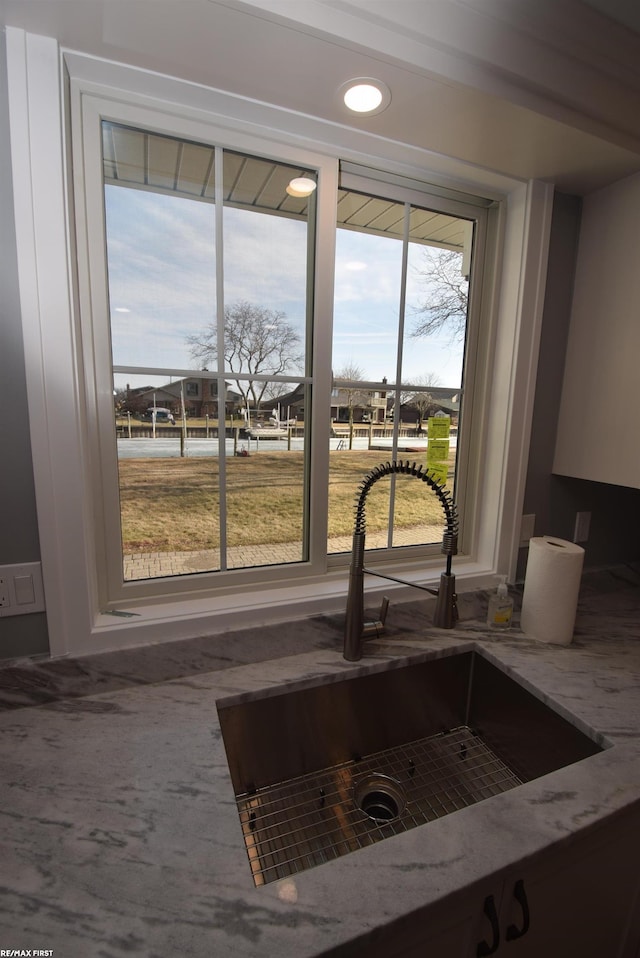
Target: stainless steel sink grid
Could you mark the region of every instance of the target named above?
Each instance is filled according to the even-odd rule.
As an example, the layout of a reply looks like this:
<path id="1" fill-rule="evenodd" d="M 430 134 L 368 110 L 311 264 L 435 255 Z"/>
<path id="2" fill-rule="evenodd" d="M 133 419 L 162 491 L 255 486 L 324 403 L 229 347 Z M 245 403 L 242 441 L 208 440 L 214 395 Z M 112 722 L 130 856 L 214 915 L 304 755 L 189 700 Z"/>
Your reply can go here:
<path id="1" fill-rule="evenodd" d="M 472 649 L 431 657 L 424 654 L 341 675 L 331 675 L 217 701 L 217 709 L 233 787 L 255 884 L 261 885 L 320 864 L 432 821 L 602 751 L 597 733 L 579 729 L 569 715 L 563 715 L 484 654 Z"/>
<path id="2" fill-rule="evenodd" d="M 468 727 L 460 727 L 395 748 L 388 749 L 353 761 L 312 773 L 238 797 L 237 803 L 255 885 L 262 885 L 329 861 L 386 838 L 414 828 L 521 784 L 521 780 Z"/>

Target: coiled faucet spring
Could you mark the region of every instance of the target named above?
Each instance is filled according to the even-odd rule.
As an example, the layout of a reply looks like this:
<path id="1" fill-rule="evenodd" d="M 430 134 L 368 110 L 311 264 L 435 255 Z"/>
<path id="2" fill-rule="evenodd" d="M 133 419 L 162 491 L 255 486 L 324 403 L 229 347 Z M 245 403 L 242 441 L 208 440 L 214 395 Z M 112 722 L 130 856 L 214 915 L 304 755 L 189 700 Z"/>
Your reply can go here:
<path id="1" fill-rule="evenodd" d="M 458 520 L 455 504 L 449 493 L 428 471 L 414 462 L 393 460 L 375 467 L 362 479 L 357 496 L 355 510 L 355 520 L 344 635 L 344 658 L 350 661 L 356 661 L 362 657 L 364 639 L 370 635 L 382 634 L 389 599 L 384 598 L 379 620 L 367 624 L 364 620 L 364 574 L 368 573 L 427 591 L 438 596 L 434 618 L 434 626 L 441 628 L 452 628 L 457 618 L 455 579 L 451 572 L 452 556 L 457 554 Z M 440 575 L 440 588 L 436 591 L 364 568 L 365 535 L 366 531 L 366 498 L 373 485 L 380 479 L 391 474 L 402 474 L 412 476 L 426 483 L 436 494 L 444 510 L 446 521 L 441 550 L 446 556 L 446 571 Z"/>

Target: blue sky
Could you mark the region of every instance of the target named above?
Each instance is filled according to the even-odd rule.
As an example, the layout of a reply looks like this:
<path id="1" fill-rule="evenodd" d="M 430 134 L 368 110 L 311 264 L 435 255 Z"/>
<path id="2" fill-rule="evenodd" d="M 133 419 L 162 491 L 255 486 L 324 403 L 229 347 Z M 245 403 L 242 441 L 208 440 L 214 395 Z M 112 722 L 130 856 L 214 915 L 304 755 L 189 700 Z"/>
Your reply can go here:
<path id="1" fill-rule="evenodd" d="M 186 337 L 199 334 L 216 316 L 214 205 L 174 196 L 107 185 L 105 192 L 109 257 L 109 280 L 114 364 L 182 368 L 193 367 Z M 333 371 L 357 365 L 366 380 L 395 379 L 401 242 L 388 238 L 339 229 L 337 243 L 334 322 Z M 306 224 L 289 218 L 225 208 L 224 288 L 226 303 L 242 299 L 285 313 L 288 321 L 303 335 L 305 319 Z M 461 346 L 447 336 L 405 340 L 402 378 L 411 383 L 435 375 L 440 385 L 459 386 L 461 374 Z M 426 284 L 419 274 L 425 249 L 412 245 L 407 286 L 408 326 L 414 324 L 412 307 L 425 297 Z M 117 376 L 117 384 L 136 383 L 137 376 Z M 152 382 L 147 374 L 139 382 Z"/>

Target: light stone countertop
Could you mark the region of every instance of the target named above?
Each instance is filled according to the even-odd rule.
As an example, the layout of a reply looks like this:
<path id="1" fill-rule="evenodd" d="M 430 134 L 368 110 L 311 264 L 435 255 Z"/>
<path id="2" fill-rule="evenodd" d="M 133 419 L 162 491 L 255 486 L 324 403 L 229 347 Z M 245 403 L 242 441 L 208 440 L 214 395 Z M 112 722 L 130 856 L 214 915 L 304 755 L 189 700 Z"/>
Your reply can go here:
<path id="1" fill-rule="evenodd" d="M 390 608 L 387 636 L 369 644 L 367 657 L 355 665 L 342 660 L 339 618 L 322 617 L 265 628 L 264 632 L 238 633 L 69 662 L 13 662 L 0 669 L 0 862 L 0 949 L 53 949 L 54 958 L 104 958 L 190 956 L 194 958 L 311 958 L 368 932 L 550 847 L 640 801 L 640 578 L 633 568 L 584 576 L 574 642 L 568 647 L 549 646 L 524 637 L 517 628 L 506 635 L 488 634 L 482 624 L 487 595 L 461 596 L 460 627 L 447 633 L 430 628 L 432 599 Z M 277 883 L 254 888 L 243 841 L 216 711 L 217 699 L 290 683 L 358 673 L 403 656 L 476 646 L 539 692 L 541 697 L 605 738 L 612 746 L 595 756 L 439 820 Z"/>

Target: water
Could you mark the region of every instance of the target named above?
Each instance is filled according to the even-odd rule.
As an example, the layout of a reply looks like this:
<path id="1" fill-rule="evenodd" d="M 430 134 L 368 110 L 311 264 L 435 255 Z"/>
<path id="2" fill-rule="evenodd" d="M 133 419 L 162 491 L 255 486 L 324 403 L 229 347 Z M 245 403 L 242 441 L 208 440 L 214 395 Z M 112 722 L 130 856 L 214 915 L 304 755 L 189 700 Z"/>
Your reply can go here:
<path id="1" fill-rule="evenodd" d="M 154 438 L 117 438 L 118 459 L 159 458 L 180 458 L 180 437 L 158 437 Z M 185 458 L 215 457 L 219 455 L 218 438 L 203 439 L 187 438 L 184 445 Z M 261 452 L 285 452 L 289 449 L 286 439 L 239 440 L 236 448 L 239 452 L 245 449 L 252 455 Z M 398 456 L 401 457 L 412 452 L 426 452 L 427 444 L 426 439 L 400 439 Z M 391 439 L 374 439 L 374 447 L 380 450 L 382 457 L 391 453 Z M 354 438 L 352 448 L 356 450 L 367 450 L 369 446 L 368 437 Z M 344 439 L 330 438 L 330 450 L 336 450 L 349 447 Z M 301 437 L 291 439 L 291 451 L 303 451 L 305 440 Z M 234 456 L 234 441 L 228 438 L 225 442 L 225 451 L 227 456 Z M 456 445 L 456 437 L 451 437 L 450 443 L 452 448 Z M 402 445 L 411 446 L 410 450 L 403 450 Z"/>
<path id="2" fill-rule="evenodd" d="M 147 458 L 180 458 L 181 446 L 179 437 L 171 438 L 160 437 L 156 438 L 117 439 L 118 459 Z M 188 438 L 184 442 L 185 458 L 215 457 L 219 456 L 219 444 L 217 438 L 204 439 Z M 287 440 L 240 440 L 236 446 L 239 452 L 245 449 L 252 455 L 259 451 L 288 451 Z M 300 451 L 304 450 L 304 438 L 291 439 L 291 450 Z M 227 456 L 234 456 L 234 441 L 228 438 L 225 442 L 225 451 Z M 364 444 L 362 448 L 366 448 L 366 440 L 363 440 Z M 337 439 L 331 442 L 337 444 Z"/>

